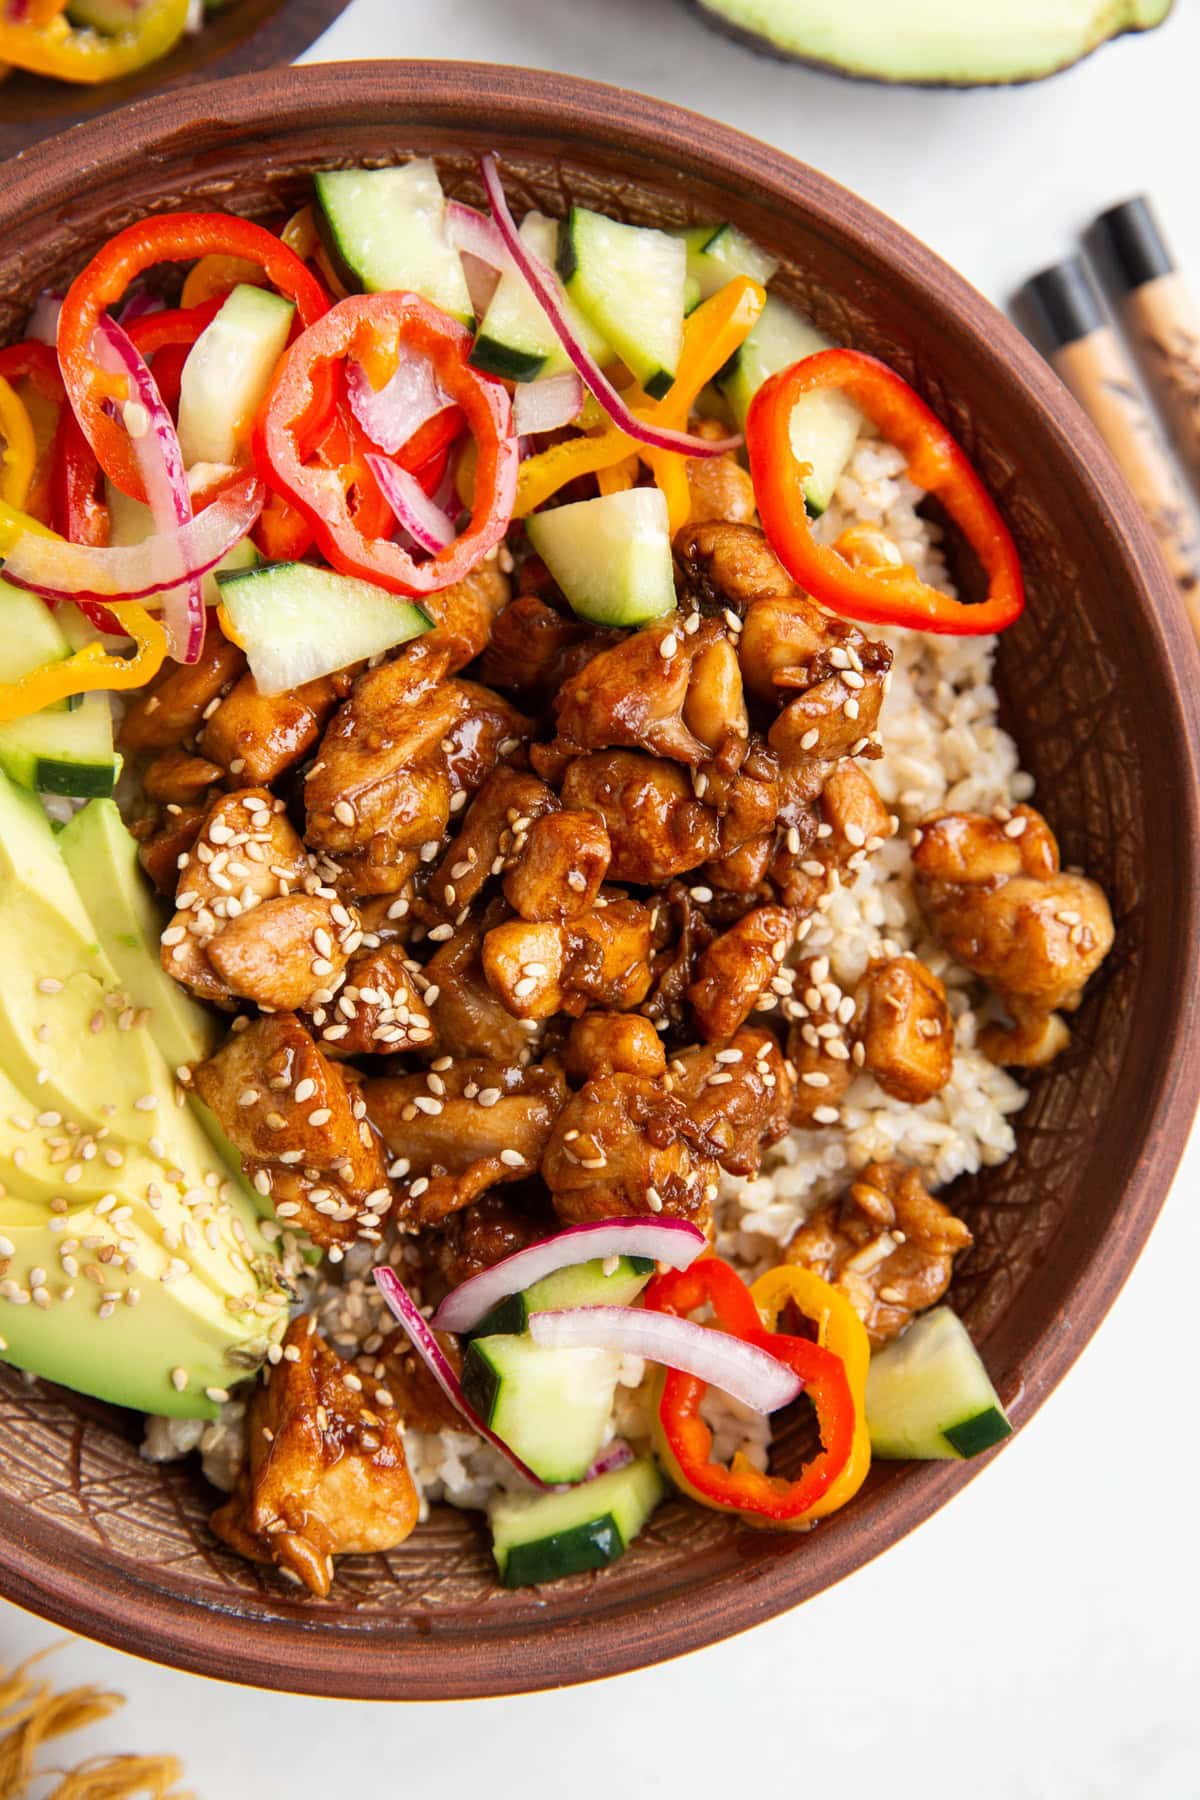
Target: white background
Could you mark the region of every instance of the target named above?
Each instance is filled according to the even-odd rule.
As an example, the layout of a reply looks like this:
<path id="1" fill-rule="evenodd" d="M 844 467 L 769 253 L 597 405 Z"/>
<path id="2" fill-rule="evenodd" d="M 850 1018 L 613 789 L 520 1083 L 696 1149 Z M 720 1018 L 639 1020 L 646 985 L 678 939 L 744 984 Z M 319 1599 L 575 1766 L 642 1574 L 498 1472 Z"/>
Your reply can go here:
<path id="1" fill-rule="evenodd" d="M 180 1751 L 200 1800 L 260 1800 L 265 1793 L 377 1800 L 478 1791 L 496 1800 L 555 1790 L 575 1800 L 610 1800 L 611 1794 L 782 1794 L 935 1800 L 1195 1800 L 1200 1794 L 1200 1558 L 1194 1514 L 1200 1432 L 1192 1413 L 1200 1139 L 1196 1140 L 1146 1255 L 1079 1367 L 980 1480 L 905 1543 L 794 1614 L 676 1664 L 576 1691 L 446 1708 L 334 1704 L 234 1690 L 75 1643 L 56 1663 L 59 1675 L 123 1688 L 128 1710 L 88 1735 L 88 1747 Z M 1160 32 L 1107 48 L 1075 71 L 1024 89 L 959 93 L 891 92 L 772 63 L 723 41 L 669 0 L 357 0 L 312 54 L 319 57 L 451 55 L 553 68 L 643 89 L 746 129 L 828 172 L 912 228 L 1001 305 L 1032 270 L 1065 254 L 1095 212 L 1139 189 L 1153 193 L 1179 253 L 1200 280 L 1200 213 L 1196 201 L 1200 7 L 1183 0 Z M 52 1640 L 50 1627 L 0 1606 L 0 1648 L 6 1661 Z"/>

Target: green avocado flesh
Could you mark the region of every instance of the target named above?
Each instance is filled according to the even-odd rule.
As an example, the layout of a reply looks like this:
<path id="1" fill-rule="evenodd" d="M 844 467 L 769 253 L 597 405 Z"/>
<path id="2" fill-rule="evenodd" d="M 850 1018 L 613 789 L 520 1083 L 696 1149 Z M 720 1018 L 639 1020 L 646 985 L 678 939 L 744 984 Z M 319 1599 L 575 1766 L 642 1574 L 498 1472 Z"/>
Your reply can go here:
<path id="1" fill-rule="evenodd" d="M 696 0 L 701 11 L 764 48 L 856 76 L 900 83 L 967 85 L 1003 84 L 1039 79 L 1075 63 L 1103 43 L 1127 31 L 1149 29 L 1164 21 L 1173 0 L 1003 0 L 885 0 Z"/>
<path id="2" fill-rule="evenodd" d="M 0 940 L 7 951 L 0 1000 L 0 1354 L 11 1363 L 79 1391 L 145 1412 L 214 1417 L 221 1394 L 252 1371 L 287 1323 L 286 1296 L 277 1282 L 277 1265 L 237 1171 L 225 1162 L 175 1081 L 174 1064 L 203 1053 L 207 1040 L 204 1015 L 180 994 L 195 1019 L 173 1004 L 174 987 L 157 966 L 157 928 L 127 834 L 111 802 L 95 802 L 56 837 L 37 799 L 0 775 Z"/>

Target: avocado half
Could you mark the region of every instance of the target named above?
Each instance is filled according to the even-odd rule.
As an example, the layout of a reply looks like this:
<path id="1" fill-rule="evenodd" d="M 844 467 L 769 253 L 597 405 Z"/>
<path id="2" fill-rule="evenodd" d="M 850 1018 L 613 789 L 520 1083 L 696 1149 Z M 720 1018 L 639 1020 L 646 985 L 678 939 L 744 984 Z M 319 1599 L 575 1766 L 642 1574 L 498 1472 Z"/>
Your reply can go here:
<path id="1" fill-rule="evenodd" d="M 691 0 L 702 15 L 737 38 L 769 53 L 862 79 L 917 85 L 971 86 L 1013 84 L 1041 79 L 1076 63 L 1104 43 L 1127 32 L 1148 30 L 1164 22 L 1174 0 L 1002 0 L 871 0 L 707 0 Z"/>

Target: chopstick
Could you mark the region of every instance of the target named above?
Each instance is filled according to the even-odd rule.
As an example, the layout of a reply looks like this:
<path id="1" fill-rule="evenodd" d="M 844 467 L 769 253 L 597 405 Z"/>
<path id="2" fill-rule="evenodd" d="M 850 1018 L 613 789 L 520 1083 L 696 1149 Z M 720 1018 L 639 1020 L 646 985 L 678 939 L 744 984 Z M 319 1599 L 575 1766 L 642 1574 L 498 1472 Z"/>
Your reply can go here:
<path id="1" fill-rule="evenodd" d="M 1194 629 L 1200 638 L 1200 543 L 1189 499 L 1144 401 L 1134 369 L 1108 319 L 1095 284 L 1080 257 L 1072 257 L 1035 275 L 1022 291 L 1040 316 L 1043 334 L 1050 344 L 1049 360 L 1103 436 L 1149 520 L 1184 599 Z"/>

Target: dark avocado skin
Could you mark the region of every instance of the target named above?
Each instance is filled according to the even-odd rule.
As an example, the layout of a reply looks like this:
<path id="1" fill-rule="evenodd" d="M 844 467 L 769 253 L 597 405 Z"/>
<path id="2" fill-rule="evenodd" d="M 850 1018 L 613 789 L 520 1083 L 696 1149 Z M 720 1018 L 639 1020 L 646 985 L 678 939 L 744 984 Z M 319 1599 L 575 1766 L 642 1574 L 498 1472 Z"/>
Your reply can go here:
<path id="1" fill-rule="evenodd" d="M 711 10 L 703 0 L 682 0 L 690 10 L 698 13 L 706 24 L 720 32 L 729 39 L 777 61 L 793 63 L 847 80 L 874 85 L 918 87 L 933 90 L 960 90 L 984 86 L 1022 86 L 1045 80 L 1068 69 L 1076 67 L 1095 53 L 1125 36 L 1155 29 L 1166 21 L 1174 9 L 1175 0 L 1171 0 L 1163 18 L 1154 24 L 1142 27 L 1130 25 L 1095 44 L 1081 56 L 1040 74 L 1003 81 L 986 79 L 953 81 L 938 79 L 925 80 L 892 78 L 849 69 L 819 58 L 803 56 L 776 46 L 766 37 L 738 26 Z"/>

